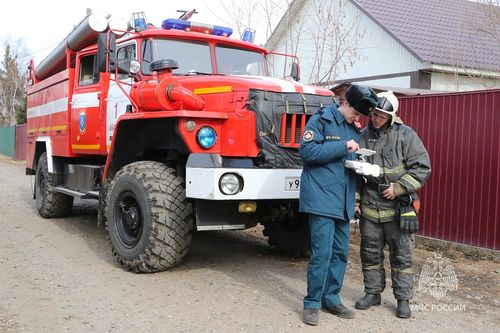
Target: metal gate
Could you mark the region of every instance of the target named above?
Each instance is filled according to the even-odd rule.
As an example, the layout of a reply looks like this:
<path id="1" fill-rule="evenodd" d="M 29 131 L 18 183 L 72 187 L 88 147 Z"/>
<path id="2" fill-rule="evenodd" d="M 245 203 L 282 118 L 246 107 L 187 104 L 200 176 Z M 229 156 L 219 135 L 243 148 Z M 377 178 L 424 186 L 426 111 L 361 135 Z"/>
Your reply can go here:
<path id="1" fill-rule="evenodd" d="M 17 125 L 15 131 L 15 159 L 18 160 L 25 160 L 26 158 L 27 141 L 26 136 L 26 124 L 22 124 L 24 125 Z"/>
<path id="2" fill-rule="evenodd" d="M 422 209 L 420 215 L 422 226 L 420 234 L 429 237 L 496 250 L 500 249 L 500 90 L 470 92 L 406 97 L 400 97 L 400 114 L 402 119 L 417 132 L 424 143 L 431 157 L 432 173 L 429 181 L 419 193 L 422 200 Z"/>

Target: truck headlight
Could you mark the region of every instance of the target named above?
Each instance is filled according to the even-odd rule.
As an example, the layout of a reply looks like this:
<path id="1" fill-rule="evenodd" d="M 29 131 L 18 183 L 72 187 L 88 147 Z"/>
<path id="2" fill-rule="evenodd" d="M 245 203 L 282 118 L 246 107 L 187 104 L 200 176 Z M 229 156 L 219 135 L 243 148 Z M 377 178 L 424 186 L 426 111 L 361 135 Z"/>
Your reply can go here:
<path id="1" fill-rule="evenodd" d="M 212 127 L 206 126 L 202 126 L 198 131 L 196 135 L 197 141 L 199 145 L 203 148 L 207 149 L 210 148 L 215 145 L 217 138 L 217 136 L 215 131 Z"/>
<path id="2" fill-rule="evenodd" d="M 222 193 L 228 195 L 234 195 L 241 191 L 243 187 L 243 180 L 237 175 L 233 173 L 226 173 L 221 176 L 221 177 L 219 181 L 219 187 Z"/>

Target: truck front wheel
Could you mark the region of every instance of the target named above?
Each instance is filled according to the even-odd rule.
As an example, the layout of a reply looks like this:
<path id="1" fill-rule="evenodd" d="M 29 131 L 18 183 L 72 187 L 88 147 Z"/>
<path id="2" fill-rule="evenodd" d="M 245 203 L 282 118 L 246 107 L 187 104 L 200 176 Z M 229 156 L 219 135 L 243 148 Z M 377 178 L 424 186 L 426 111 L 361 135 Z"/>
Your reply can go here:
<path id="1" fill-rule="evenodd" d="M 116 175 L 110 184 L 107 198 L 106 227 L 115 258 L 121 266 L 128 270 L 141 273 L 151 273 L 168 269 L 178 264 L 187 253 L 191 238 L 191 232 L 193 224 L 192 211 L 192 206 L 185 197 L 184 180 L 176 175 L 174 170 L 159 162 L 143 161 L 133 163 L 122 168 Z"/>
<path id="2" fill-rule="evenodd" d="M 296 211 L 293 215 L 265 222 L 263 231 L 264 235 L 268 237 L 268 244 L 274 247 L 280 253 L 288 256 L 297 257 L 308 257 L 310 254 L 310 234 L 308 218 L 307 214 L 301 214 Z"/>
<path id="3" fill-rule="evenodd" d="M 37 210 L 42 217 L 47 218 L 60 217 L 68 215 L 71 212 L 74 198 L 71 196 L 61 193 L 55 191 L 54 188 L 55 183 L 54 179 L 55 175 L 48 172 L 47 153 L 42 153 L 38 161 L 35 178 L 35 193 Z"/>

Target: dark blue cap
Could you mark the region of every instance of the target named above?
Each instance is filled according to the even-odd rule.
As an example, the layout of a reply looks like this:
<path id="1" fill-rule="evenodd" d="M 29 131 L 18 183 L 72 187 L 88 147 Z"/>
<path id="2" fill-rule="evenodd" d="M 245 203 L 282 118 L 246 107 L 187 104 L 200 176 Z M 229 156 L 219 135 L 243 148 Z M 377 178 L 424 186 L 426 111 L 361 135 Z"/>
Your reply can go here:
<path id="1" fill-rule="evenodd" d="M 378 98 L 376 94 L 370 87 L 352 84 L 345 92 L 345 97 L 347 101 L 355 110 L 364 115 L 369 116 L 371 110 L 377 106 L 378 102 Z"/>

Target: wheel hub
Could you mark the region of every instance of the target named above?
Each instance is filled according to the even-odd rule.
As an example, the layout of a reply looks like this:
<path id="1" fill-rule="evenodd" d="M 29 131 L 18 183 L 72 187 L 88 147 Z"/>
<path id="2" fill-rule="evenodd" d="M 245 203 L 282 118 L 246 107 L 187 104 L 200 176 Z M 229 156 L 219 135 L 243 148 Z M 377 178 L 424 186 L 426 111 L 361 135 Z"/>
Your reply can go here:
<path id="1" fill-rule="evenodd" d="M 142 235 L 143 225 L 143 215 L 140 204 L 137 199 L 136 195 L 130 191 L 125 191 L 119 195 L 119 196 L 115 210 L 114 225 L 115 225 L 120 242 L 127 248 L 132 248 L 138 244 Z"/>
<path id="2" fill-rule="evenodd" d="M 139 215 L 137 207 L 131 206 L 132 207 L 128 207 L 124 204 L 122 203 L 121 202 L 120 207 L 122 211 L 124 219 L 126 223 L 130 229 L 136 229 L 139 225 L 140 221 L 139 219 Z"/>

